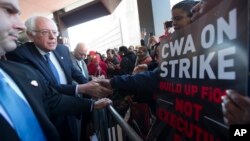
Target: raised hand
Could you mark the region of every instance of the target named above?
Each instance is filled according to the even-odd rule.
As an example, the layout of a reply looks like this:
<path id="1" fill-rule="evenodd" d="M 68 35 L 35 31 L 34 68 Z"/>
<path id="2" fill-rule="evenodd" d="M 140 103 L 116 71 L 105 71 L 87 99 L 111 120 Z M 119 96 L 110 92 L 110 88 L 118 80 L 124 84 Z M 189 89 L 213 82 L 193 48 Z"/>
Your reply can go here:
<path id="1" fill-rule="evenodd" d="M 226 93 L 228 95 L 222 96 L 222 110 L 224 115 L 224 119 L 225 123 L 230 125 L 233 124 L 250 124 L 250 99 L 248 96 L 242 95 L 233 90 L 227 90 Z"/>

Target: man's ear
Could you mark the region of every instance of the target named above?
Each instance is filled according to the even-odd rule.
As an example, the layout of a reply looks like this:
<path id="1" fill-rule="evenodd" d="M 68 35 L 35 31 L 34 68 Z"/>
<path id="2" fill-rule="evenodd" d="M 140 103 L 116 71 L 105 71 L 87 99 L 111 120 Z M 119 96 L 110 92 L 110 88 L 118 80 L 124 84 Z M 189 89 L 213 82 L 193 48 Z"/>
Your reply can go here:
<path id="1" fill-rule="evenodd" d="M 34 37 L 33 33 L 28 31 L 26 31 L 26 33 L 30 41 L 33 41 Z"/>

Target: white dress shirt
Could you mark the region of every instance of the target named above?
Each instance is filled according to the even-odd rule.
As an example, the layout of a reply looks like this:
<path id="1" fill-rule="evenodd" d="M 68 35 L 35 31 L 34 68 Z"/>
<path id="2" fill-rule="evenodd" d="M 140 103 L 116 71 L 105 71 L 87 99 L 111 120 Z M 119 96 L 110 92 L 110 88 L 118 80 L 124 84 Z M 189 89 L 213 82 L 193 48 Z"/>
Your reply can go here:
<path id="1" fill-rule="evenodd" d="M 45 52 L 40 49 L 37 47 L 36 47 L 42 56 L 43 56 L 48 53 L 50 53 L 49 57 L 51 61 L 55 67 L 58 73 L 60 81 L 60 84 L 67 84 L 67 81 L 66 76 L 59 62 L 53 52 Z M 63 59 L 63 57 L 59 58 L 62 59 Z"/>

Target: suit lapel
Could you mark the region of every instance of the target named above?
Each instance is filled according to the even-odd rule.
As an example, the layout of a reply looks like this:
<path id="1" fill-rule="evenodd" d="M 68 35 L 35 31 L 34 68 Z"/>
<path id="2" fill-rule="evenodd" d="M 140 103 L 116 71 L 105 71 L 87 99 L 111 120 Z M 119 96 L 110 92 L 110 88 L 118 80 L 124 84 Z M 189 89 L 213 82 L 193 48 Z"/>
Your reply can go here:
<path id="1" fill-rule="evenodd" d="M 45 60 L 41 54 L 40 53 L 35 46 L 34 44 L 33 47 L 28 47 L 30 48 L 32 57 L 34 57 L 33 59 L 36 61 L 33 63 L 38 63 L 37 67 L 38 66 L 40 66 L 43 71 L 45 71 L 45 72 L 44 76 L 48 78 L 49 79 L 53 79 L 50 81 L 57 82 L 55 79 L 53 74 L 49 68 Z M 49 77 L 48 75 L 49 73 Z"/>
<path id="2" fill-rule="evenodd" d="M 30 73 L 27 73 L 24 69 L 20 69 L 20 67 L 15 67 L 17 66 L 12 65 L 12 62 L 6 61 L 8 63 L 4 63 L 0 62 L 0 66 L 14 81 L 18 86 L 25 96 L 25 97 L 29 99 L 29 95 L 26 95 L 26 93 L 30 93 L 34 92 L 33 90 L 35 89 L 32 89 L 36 87 L 31 84 L 32 81 L 38 81 L 33 79 L 35 78 L 31 78 L 29 74 Z M 19 64 L 17 65 L 21 65 L 23 64 Z M 14 70 L 16 71 L 13 71 Z"/>
<path id="3" fill-rule="evenodd" d="M 44 102 L 46 94 L 45 85 L 41 86 L 42 84 L 37 82 L 41 82 L 38 72 L 33 69 L 32 68 L 22 64 L 9 61 L 0 61 L 0 68 L 2 69 L 14 80 L 16 84 L 19 88 L 24 96 L 26 98 L 41 126 L 48 139 L 50 138 L 54 140 L 58 140 L 59 135 L 57 133 L 55 128 L 49 120 L 48 117 L 47 113 L 49 113 L 43 105 L 48 103 Z M 32 84 L 35 80 L 37 84 L 37 85 Z"/>
<path id="4" fill-rule="evenodd" d="M 81 67 L 77 61 L 78 60 L 73 60 L 77 63 L 76 64 L 81 72 L 82 71 L 83 71 Z"/>
<path id="5" fill-rule="evenodd" d="M 68 65 L 66 59 L 66 57 L 71 57 L 69 56 L 64 55 L 64 51 L 63 53 L 60 49 L 59 51 L 59 46 L 57 46 L 56 50 L 53 51 L 54 55 L 55 53 L 56 58 L 58 61 L 62 69 L 63 70 L 67 80 L 69 83 L 69 77 L 72 77 L 68 75 L 71 74 L 70 69 L 72 69 L 67 66 Z"/>
<path id="6" fill-rule="evenodd" d="M 38 80 L 30 76 L 35 76 L 33 75 L 32 75 L 28 72 L 27 74 L 27 68 L 23 68 L 24 65 L 23 64 L 15 63 L 8 61 L 0 61 L 0 66 L 14 81 L 19 88 L 20 89 L 32 108 L 34 112 L 40 108 L 38 108 L 39 106 L 37 105 L 42 104 L 37 102 L 39 101 L 34 99 L 38 99 L 43 96 L 35 92 L 39 92 L 38 87 L 40 84 L 38 84 Z M 36 82 L 37 84 L 37 85 L 33 83 Z M 40 112 L 35 112 L 38 113 Z"/>
<path id="7" fill-rule="evenodd" d="M 71 59 L 73 64 L 77 70 L 82 71 L 82 70 L 78 62 L 77 61 L 76 57 L 72 54 L 71 55 L 72 59 Z"/>
<path id="8" fill-rule="evenodd" d="M 87 79 L 89 79 L 89 77 L 86 63 L 85 63 L 83 59 L 81 62 L 84 70 L 83 70 Z"/>

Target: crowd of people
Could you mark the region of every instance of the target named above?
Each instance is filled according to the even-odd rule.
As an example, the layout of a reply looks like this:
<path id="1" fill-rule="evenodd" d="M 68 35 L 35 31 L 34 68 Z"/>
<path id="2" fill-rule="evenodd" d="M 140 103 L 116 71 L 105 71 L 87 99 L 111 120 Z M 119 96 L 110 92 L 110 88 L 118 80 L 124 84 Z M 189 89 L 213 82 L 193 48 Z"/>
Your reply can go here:
<path id="1" fill-rule="evenodd" d="M 43 141 L 47 140 L 52 141 L 89 141 L 88 126 L 91 121 L 91 112 L 96 109 L 101 109 L 112 103 L 111 97 L 115 94 L 113 90 L 118 91 L 125 96 L 133 94 L 137 97 L 138 102 L 143 102 L 149 105 L 154 115 L 156 110 L 156 105 L 155 100 L 159 91 L 160 73 L 159 65 L 160 61 L 160 53 L 159 46 L 162 40 L 172 40 L 171 34 L 169 29 L 172 25 L 176 33 L 201 17 L 223 0 L 182 1 L 173 6 L 171 11 L 172 15 L 172 20 L 164 23 L 165 33 L 162 37 L 151 36 L 147 44 L 142 40 L 141 45 L 128 47 L 122 46 L 106 50 L 106 57 L 95 51 L 88 51 L 88 47 L 83 43 L 78 43 L 73 52 L 70 52 L 66 46 L 57 43 L 58 29 L 54 21 L 42 16 L 33 16 L 28 19 L 25 24 L 21 22 L 19 15 L 20 9 L 18 0 L 0 0 L 0 57 L 1 55 L 0 67 L 0 141 L 16 141 L 20 140 L 25 141 Z M 249 94 L 240 94 L 235 90 L 227 89 L 224 96 L 221 97 L 222 101 L 222 111 L 225 124 L 229 125 L 236 124 L 250 124 L 250 101 Z M 151 133 L 143 139 L 150 141 L 153 140 L 167 140 L 168 130 L 159 131 L 159 127 L 156 122 L 152 126 Z M 28 42 L 17 44 L 18 34 L 25 30 L 29 40 Z"/>

